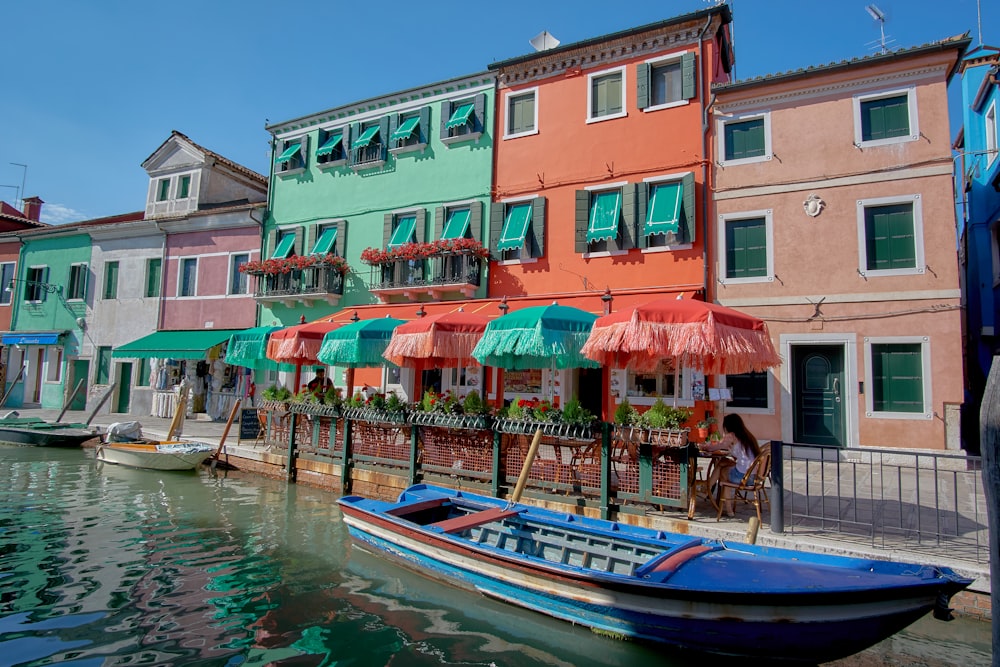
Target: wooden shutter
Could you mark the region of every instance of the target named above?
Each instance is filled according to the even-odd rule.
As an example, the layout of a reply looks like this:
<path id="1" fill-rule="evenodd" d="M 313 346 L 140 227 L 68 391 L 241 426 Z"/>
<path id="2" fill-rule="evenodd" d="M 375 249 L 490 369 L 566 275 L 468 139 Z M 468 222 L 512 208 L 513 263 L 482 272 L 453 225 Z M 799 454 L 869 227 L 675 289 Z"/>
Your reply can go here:
<path id="1" fill-rule="evenodd" d="M 687 52 L 683 54 L 681 61 L 682 87 L 682 99 L 691 99 L 697 96 L 697 92 L 695 63 L 696 61 L 694 52 Z"/>
<path id="2" fill-rule="evenodd" d="M 586 240 L 589 221 L 590 197 L 590 192 L 585 190 L 578 190 L 575 194 L 575 253 L 587 253 L 588 245 Z"/>
<path id="3" fill-rule="evenodd" d="M 470 210 L 469 229 L 471 233 L 471 238 L 481 241 L 483 237 L 482 232 L 482 203 L 478 201 L 473 201 L 470 206 Z"/>
<path id="4" fill-rule="evenodd" d="M 352 134 L 352 129 L 350 124 L 346 124 L 342 129 L 341 149 L 342 159 L 349 160 L 350 152 L 350 145 Z"/>
<path id="5" fill-rule="evenodd" d="M 621 220 L 619 226 L 619 235 L 613 241 L 611 245 L 619 250 L 627 250 L 635 247 L 636 191 L 636 184 L 627 184 L 622 187 L 622 203 Z"/>
<path id="6" fill-rule="evenodd" d="M 440 133 L 440 138 L 447 138 L 449 135 L 449 131 L 446 126 L 451 114 L 451 101 L 442 101 L 441 106 Z"/>
<path id="7" fill-rule="evenodd" d="M 305 242 L 306 231 L 304 225 L 299 225 L 294 229 L 295 241 L 288 256 L 295 255 L 303 255 L 307 253 L 307 250 L 304 244 Z"/>
<path id="8" fill-rule="evenodd" d="M 651 68 L 650 63 L 640 63 L 637 67 L 637 105 L 638 109 L 644 109 L 650 106 L 649 101 L 649 84 Z"/>
<path id="9" fill-rule="evenodd" d="M 649 184 L 644 182 L 637 184 L 636 203 L 636 209 L 634 233 L 636 242 L 636 247 L 641 248 L 648 248 L 649 237 L 644 232 L 648 210 L 648 200 Z"/>
<path id="10" fill-rule="evenodd" d="M 418 243 L 423 243 L 426 238 L 426 209 L 420 208 L 415 213 L 415 225 L 414 229 L 415 241 Z"/>
<path id="11" fill-rule="evenodd" d="M 489 247 L 491 252 L 499 256 L 500 254 L 497 248 L 505 219 L 505 212 L 506 208 L 504 203 L 494 202 L 490 204 L 489 225 Z"/>
<path id="12" fill-rule="evenodd" d="M 304 167 L 308 164 L 308 159 L 309 135 L 304 135 L 301 137 L 300 152 L 300 161 L 299 166 Z"/>
<path id="13" fill-rule="evenodd" d="M 49 283 L 49 279 L 50 267 L 46 266 L 40 271 L 41 278 L 40 283 Z M 40 301 L 45 301 L 49 293 L 39 285 L 37 291 Z M 116 288 L 116 299 L 118 295 Z"/>
<path id="14" fill-rule="evenodd" d="M 696 223 L 697 219 L 696 210 L 696 199 L 694 175 L 689 172 L 683 176 L 682 180 L 683 194 L 683 208 L 679 222 L 678 229 L 679 242 L 694 243 L 696 238 Z"/>
<path id="15" fill-rule="evenodd" d="M 347 239 L 347 220 L 339 220 L 335 224 L 337 231 L 333 250 L 337 256 L 346 257 Z"/>
<path id="16" fill-rule="evenodd" d="M 420 109 L 419 116 L 420 117 L 418 130 L 420 143 L 427 144 L 429 141 L 430 134 L 429 130 L 430 126 L 430 106 L 425 106 Z"/>
<path id="17" fill-rule="evenodd" d="M 531 256 L 539 258 L 544 256 L 545 215 L 546 203 L 545 197 L 536 197 L 532 202 L 532 207 L 531 236 L 533 243 L 533 247 Z"/>
<path id="18" fill-rule="evenodd" d="M 384 215 L 382 248 L 387 250 L 394 228 L 394 214 L 388 213 Z"/>
<path id="19" fill-rule="evenodd" d="M 390 116 L 388 115 L 382 117 L 379 122 L 380 146 L 380 159 L 384 161 L 387 156 L 387 150 L 389 142 L 390 132 L 389 133 Z"/>
<path id="20" fill-rule="evenodd" d="M 486 108 L 486 93 L 480 93 L 474 97 L 474 112 L 475 118 L 473 130 L 475 132 L 484 132 L 485 128 L 486 118 L 485 114 Z"/>
<path id="21" fill-rule="evenodd" d="M 400 145 L 400 141 L 396 139 L 392 139 L 392 136 L 401 123 L 400 122 L 400 115 L 398 114 L 390 114 L 388 117 L 388 127 L 386 133 L 382 136 L 383 142 L 391 148 L 395 148 Z"/>
<path id="22" fill-rule="evenodd" d="M 441 206 L 435 209 L 434 216 L 434 231 L 433 240 L 440 240 L 443 232 L 445 215 L 445 207 Z"/>

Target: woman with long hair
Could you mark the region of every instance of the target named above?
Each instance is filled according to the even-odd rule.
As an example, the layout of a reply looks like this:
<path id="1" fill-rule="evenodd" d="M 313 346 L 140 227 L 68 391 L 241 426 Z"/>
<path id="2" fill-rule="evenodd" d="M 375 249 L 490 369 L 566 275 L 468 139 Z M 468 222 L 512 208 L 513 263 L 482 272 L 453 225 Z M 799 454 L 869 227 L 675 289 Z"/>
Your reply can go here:
<path id="1" fill-rule="evenodd" d="M 760 452 L 760 448 L 756 438 L 746 426 L 739 414 L 729 414 L 724 417 L 722 424 L 724 438 L 716 444 L 708 444 L 701 450 L 709 453 L 725 451 L 728 455 L 717 460 L 708 481 L 710 491 L 716 487 L 721 478 L 738 485 Z M 729 503 L 724 505 L 728 516 L 734 516 L 732 498 L 720 498 L 718 502 Z"/>

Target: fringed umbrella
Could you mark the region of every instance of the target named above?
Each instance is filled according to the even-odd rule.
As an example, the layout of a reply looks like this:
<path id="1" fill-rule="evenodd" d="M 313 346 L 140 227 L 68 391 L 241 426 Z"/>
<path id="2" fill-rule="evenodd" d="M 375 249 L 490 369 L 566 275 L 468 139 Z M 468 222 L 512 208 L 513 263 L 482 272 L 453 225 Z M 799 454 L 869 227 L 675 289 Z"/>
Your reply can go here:
<path id="1" fill-rule="evenodd" d="M 588 338 L 596 316 L 583 310 L 554 303 L 547 306 L 530 307 L 511 312 L 490 322 L 473 351 L 473 357 L 484 365 L 514 370 L 529 369 L 595 367 L 599 364 L 581 354 L 581 348 Z"/>
<path id="2" fill-rule="evenodd" d="M 438 368 L 450 368 L 474 366 L 479 364 L 473 356 L 473 351 L 487 327 L 489 319 L 484 316 L 465 312 L 460 309 L 456 311 L 429 316 L 400 324 L 394 331 L 383 356 L 395 365 L 423 370 Z"/>
<path id="3" fill-rule="evenodd" d="M 271 333 L 268 339 L 266 354 L 267 358 L 277 362 L 291 364 L 296 366 L 294 386 L 297 393 L 301 376 L 301 366 L 319 363 L 318 355 L 325 335 L 340 325 L 330 322 L 320 321 L 290 326 Z"/>
<path id="4" fill-rule="evenodd" d="M 276 326 L 261 326 L 240 331 L 232 334 L 227 345 L 225 362 L 229 364 L 253 368 L 257 366 L 262 362 L 269 361 L 266 355 L 267 344 L 270 334 L 282 327 Z"/>
<path id="5" fill-rule="evenodd" d="M 404 323 L 404 320 L 388 317 L 378 319 L 362 320 L 334 329 L 324 336 L 318 355 L 319 361 L 332 365 L 348 367 L 347 396 L 353 395 L 353 369 L 359 368 L 384 366 L 388 363 L 383 354 L 395 328 Z"/>
<path id="6" fill-rule="evenodd" d="M 673 359 L 676 367 L 683 365 L 700 370 L 707 374 L 738 374 L 764 370 L 781 364 L 781 360 L 773 347 L 767 327 L 762 320 L 732 309 L 703 301 L 667 298 L 652 301 L 634 308 L 606 315 L 597 319 L 581 353 L 599 364 L 643 372 L 656 370 L 664 360 Z"/>

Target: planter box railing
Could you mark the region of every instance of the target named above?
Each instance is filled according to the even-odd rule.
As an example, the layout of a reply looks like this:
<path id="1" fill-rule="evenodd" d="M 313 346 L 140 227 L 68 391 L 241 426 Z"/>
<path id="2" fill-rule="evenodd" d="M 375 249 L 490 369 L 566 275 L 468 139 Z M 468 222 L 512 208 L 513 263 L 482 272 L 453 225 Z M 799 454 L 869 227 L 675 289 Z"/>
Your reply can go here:
<path id="1" fill-rule="evenodd" d="M 505 480 L 512 487 L 521 475 L 530 444 L 538 430 L 542 432 L 537 453 L 528 472 L 525 489 L 544 495 L 559 494 L 578 494 L 591 497 L 601 495 L 601 446 L 600 433 L 595 424 L 578 424 L 510 419 L 497 419 L 496 430 L 503 434 L 502 446 Z"/>
<path id="2" fill-rule="evenodd" d="M 247 272 L 257 280 L 253 296 L 257 299 L 271 299 L 294 298 L 300 296 L 309 296 L 342 295 L 344 287 L 344 275 L 331 267 L 319 265 L 290 271 L 287 273 L 265 274 L 261 272 Z"/>
<path id="3" fill-rule="evenodd" d="M 409 288 L 442 288 L 477 287 L 481 284 L 483 259 L 474 253 L 450 252 L 412 259 L 398 259 L 371 266 L 371 285 L 373 290 L 397 290 Z"/>
<path id="4" fill-rule="evenodd" d="M 688 430 L 654 429 L 632 426 L 615 425 L 612 431 L 612 455 L 613 481 L 615 496 L 622 501 L 682 508 L 689 507 L 689 482 L 688 470 L 690 455 L 689 449 Z"/>

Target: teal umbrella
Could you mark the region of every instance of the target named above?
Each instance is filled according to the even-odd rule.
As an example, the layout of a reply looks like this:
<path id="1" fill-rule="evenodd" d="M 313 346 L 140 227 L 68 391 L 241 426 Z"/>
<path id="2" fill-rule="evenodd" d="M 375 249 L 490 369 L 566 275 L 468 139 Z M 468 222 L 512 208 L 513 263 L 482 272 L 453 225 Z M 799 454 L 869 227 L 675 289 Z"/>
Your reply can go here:
<path id="1" fill-rule="evenodd" d="M 337 328 L 325 334 L 317 358 L 325 364 L 348 367 L 347 396 L 351 396 L 353 392 L 353 369 L 391 365 L 382 355 L 391 340 L 393 330 L 406 321 L 388 317 L 378 319 L 362 320 Z"/>
<path id="2" fill-rule="evenodd" d="M 229 364 L 253 368 L 265 362 L 269 362 L 266 353 L 267 342 L 271 332 L 282 328 L 278 326 L 261 326 L 240 331 L 232 334 L 227 345 L 225 362 Z"/>
<path id="3" fill-rule="evenodd" d="M 530 307 L 508 313 L 490 322 L 473 351 L 473 356 L 483 365 L 513 370 L 534 369 L 596 368 L 600 364 L 582 355 L 580 351 L 590 334 L 596 315 L 576 308 L 555 303 L 545 306 Z"/>

